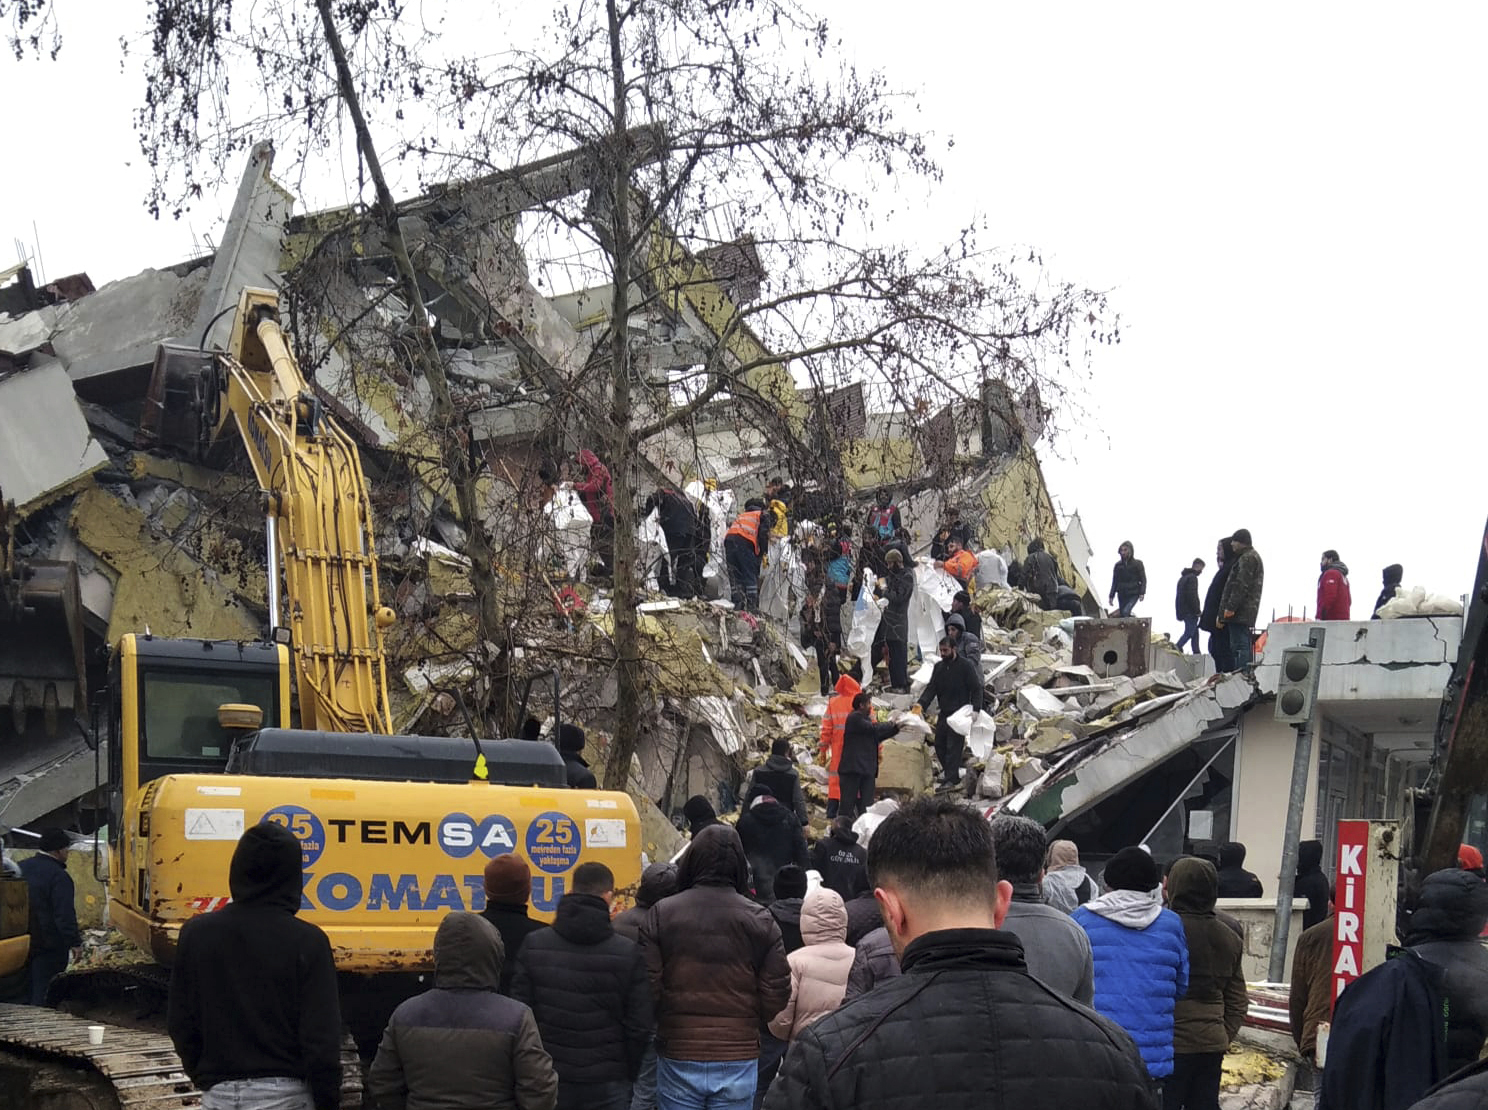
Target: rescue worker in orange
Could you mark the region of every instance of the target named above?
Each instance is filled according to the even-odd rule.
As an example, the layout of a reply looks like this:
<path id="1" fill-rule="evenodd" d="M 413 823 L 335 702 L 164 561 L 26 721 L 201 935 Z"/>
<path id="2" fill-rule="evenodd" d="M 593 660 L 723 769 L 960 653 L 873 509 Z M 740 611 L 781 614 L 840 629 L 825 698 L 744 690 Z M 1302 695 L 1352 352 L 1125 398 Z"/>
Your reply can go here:
<path id="1" fill-rule="evenodd" d="M 767 550 L 770 532 L 774 522 L 774 515 L 760 499 L 753 498 L 745 503 L 745 511 L 736 518 L 727 531 L 724 539 L 725 559 L 731 586 L 731 599 L 735 608 L 753 612 L 758 612 L 759 581 L 762 562 Z"/>
<path id="2" fill-rule="evenodd" d="M 829 773 L 827 814 L 829 819 L 836 817 L 840 809 L 840 791 L 839 768 L 843 747 L 846 719 L 852 711 L 853 698 L 862 691 L 860 683 L 850 675 L 844 674 L 838 678 L 835 687 L 836 693 L 829 701 L 822 721 L 818 759 L 827 765 Z"/>
<path id="3" fill-rule="evenodd" d="M 943 562 L 937 564 L 960 583 L 964 588 L 974 578 L 977 568 L 977 560 L 975 555 L 962 547 L 959 541 L 953 538 L 946 541 L 946 557 Z"/>

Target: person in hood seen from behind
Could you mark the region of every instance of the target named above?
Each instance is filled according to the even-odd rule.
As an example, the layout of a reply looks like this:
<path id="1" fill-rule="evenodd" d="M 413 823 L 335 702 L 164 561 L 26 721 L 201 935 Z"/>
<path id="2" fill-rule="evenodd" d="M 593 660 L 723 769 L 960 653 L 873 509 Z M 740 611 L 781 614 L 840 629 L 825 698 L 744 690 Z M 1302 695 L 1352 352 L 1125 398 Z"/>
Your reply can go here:
<path id="1" fill-rule="evenodd" d="M 860 683 L 850 675 L 845 674 L 836 679 L 835 693 L 829 700 L 821 724 L 818 761 L 828 767 L 828 790 L 827 819 L 835 818 L 840 810 L 840 763 L 845 726 L 855 698 L 862 690 Z"/>
<path id="2" fill-rule="evenodd" d="M 794 814 L 767 791 L 756 795 L 738 819 L 736 827 L 753 875 L 755 896 L 760 903 L 766 905 L 774 899 L 774 878 L 777 871 L 789 863 L 805 869 L 808 862 L 808 851 L 804 832 Z"/>
<path id="3" fill-rule="evenodd" d="M 1224 585 L 1216 627 L 1229 637 L 1230 671 L 1237 671 L 1253 665 L 1253 628 L 1258 617 L 1264 579 L 1263 561 L 1253 547 L 1249 530 L 1243 528 L 1235 531 L 1230 540 L 1233 559 Z"/>
<path id="4" fill-rule="evenodd" d="M 784 739 L 776 739 L 771 746 L 771 754 L 764 765 L 754 769 L 747 780 L 744 797 L 747 806 L 759 792 L 767 792 L 791 808 L 803 826 L 808 823 L 807 807 L 798 772 L 795 765 L 789 742 Z"/>
<path id="5" fill-rule="evenodd" d="M 1378 619 L 1380 609 L 1387 603 L 1394 598 L 1403 581 L 1403 566 L 1399 564 L 1393 564 L 1384 568 L 1382 572 L 1382 590 L 1373 607 L 1372 619 Z"/>
<path id="6" fill-rule="evenodd" d="M 1140 847 L 1127 847 L 1111 858 L 1102 874 L 1105 893 L 1075 910 L 1073 917 L 1089 935 L 1093 956 L 1095 980 L 1094 1009 L 1122 1026 L 1135 1040 L 1151 1079 L 1161 1082 L 1174 1072 L 1174 1017 L 1177 1000 L 1189 989 L 1189 951 L 1182 922 L 1175 913 L 1162 907 L 1161 877 L 1155 861 Z"/>
<path id="7" fill-rule="evenodd" d="M 222 909 L 188 919 L 181 927 L 170 980 L 167 1020 L 169 1034 L 187 1075 L 203 1093 L 202 1106 L 210 1110 L 244 1110 L 264 1106 L 293 1110 L 339 1110 L 341 1081 L 341 1021 L 336 973 L 329 941 L 320 927 L 296 918 L 302 902 L 303 850 L 299 840 L 279 824 L 264 823 L 245 830 L 233 853 L 227 878 L 232 901 Z"/>
<path id="8" fill-rule="evenodd" d="M 499 933 L 479 914 L 457 911 L 443 917 L 433 939 L 434 988 L 401 1003 L 391 1016 L 367 1076 L 366 1088 L 379 1110 L 417 1110 L 424 1107 L 489 1107 L 498 1110 L 555 1110 L 559 1082 L 529 1007 L 497 991 L 505 958 Z"/>
<path id="9" fill-rule="evenodd" d="M 557 745 L 564 761 L 568 787 L 572 789 L 598 789 L 596 777 L 583 757 L 586 740 L 586 735 L 583 729 L 569 723 L 559 725 Z"/>
<path id="10" fill-rule="evenodd" d="M 1218 542 L 1216 550 L 1216 572 L 1206 592 L 1199 622 L 1199 630 L 1209 633 L 1209 653 L 1214 660 L 1217 673 L 1226 673 L 1232 670 L 1228 636 L 1219 626 L 1221 612 L 1220 604 L 1231 565 L 1232 556 L 1229 537 L 1224 537 Z"/>
<path id="11" fill-rule="evenodd" d="M 582 863 L 573 871 L 571 891 L 560 898 L 553 925 L 529 936 L 516 960 L 511 996 L 530 1007 L 558 1078 L 558 1110 L 626 1110 L 652 1034 L 652 1001 L 646 967 L 636 943 L 615 933 L 609 916 L 615 888 L 613 873 L 603 863 Z"/>
<path id="12" fill-rule="evenodd" d="M 1088 1007 L 1093 1002 L 1093 964 L 1088 934 L 1067 914 L 1044 903 L 1042 893 L 1046 839 L 1044 827 L 1032 819 L 1014 815 L 999 815 L 992 820 L 991 827 L 1001 877 L 1012 883 L 1013 895 L 1002 928 L 1017 935 L 1022 943 L 1029 973 L 1055 990 Z"/>
<path id="13" fill-rule="evenodd" d="M 820 874 L 823 886 L 836 891 L 846 901 L 867 888 L 866 869 L 867 850 L 860 845 L 858 835 L 852 831 L 852 818 L 841 815 L 834 819 L 825 836 L 817 840 L 810 853 L 810 866 Z"/>
<path id="14" fill-rule="evenodd" d="M 499 988 L 504 993 L 509 993 L 517 955 L 528 936 L 546 927 L 545 923 L 529 916 L 528 909 L 532 891 L 531 871 L 528 863 L 519 855 L 509 853 L 494 857 L 484 868 L 484 885 L 486 904 L 480 914 L 496 928 L 503 941 L 503 958 Z"/>
<path id="15" fill-rule="evenodd" d="M 760 1022 L 783 1009 L 790 996 L 790 970 L 782 947 L 780 931 L 769 911 L 748 898 L 748 866 L 739 836 L 727 826 L 704 828 L 680 861 L 678 893 L 652 906 L 641 932 L 641 944 L 656 1001 L 657 1089 L 659 1110 L 744 1110 L 751 1107 L 756 1087 Z"/>
<path id="16" fill-rule="evenodd" d="M 789 1001 L 769 1023 L 771 1033 L 781 1039 L 792 1040 L 810 1024 L 836 1009 L 842 1003 L 855 952 L 846 942 L 847 919 L 844 901 L 836 892 L 823 886 L 806 894 L 802 908 L 801 927 L 804 946 L 788 956 L 791 973 L 791 989 Z"/>
<path id="17" fill-rule="evenodd" d="M 1243 868 L 1247 851 L 1246 846 L 1239 842 L 1229 842 L 1220 845 L 1218 851 L 1219 865 L 1217 873 L 1218 879 L 1218 898 L 1264 898 L 1263 884 L 1257 875 Z"/>
<path id="18" fill-rule="evenodd" d="M 695 840 L 700 832 L 707 827 L 720 824 L 713 806 L 709 799 L 701 795 L 694 795 L 684 803 L 682 814 L 688 825 L 689 837 Z"/>
<path id="19" fill-rule="evenodd" d="M 1048 612 L 1057 608 L 1060 579 L 1058 566 L 1054 559 L 1046 550 L 1044 542 L 1041 538 L 1034 538 L 1028 542 L 1026 557 L 1021 568 L 1020 589 L 1039 596 L 1042 608 Z"/>
<path id="20" fill-rule="evenodd" d="M 801 932 L 801 916 L 803 901 L 809 886 L 808 876 L 805 870 L 793 864 L 788 864 L 775 873 L 775 900 L 769 904 L 768 909 L 781 931 L 783 948 L 787 956 L 804 944 Z"/>
<path id="21" fill-rule="evenodd" d="M 1223 1057 L 1246 1019 L 1248 1000 L 1242 964 L 1244 946 L 1241 938 L 1217 918 L 1215 910 L 1218 886 L 1216 869 L 1207 860 L 1184 858 L 1177 860 L 1169 874 L 1166 888 L 1170 909 L 1181 919 L 1187 943 L 1190 983 L 1175 1007 L 1174 1056 L 1173 1072 L 1164 1086 L 1164 1110 L 1218 1110 Z"/>
<path id="22" fill-rule="evenodd" d="M 1307 929 L 1328 917 L 1331 898 L 1331 884 L 1321 868 L 1324 847 L 1321 841 L 1307 840 L 1299 843 L 1298 868 L 1294 884 L 1294 899 L 1307 899 L 1307 906 L 1304 911 L 1303 928 Z"/>
<path id="23" fill-rule="evenodd" d="M 657 862 L 649 865 L 643 873 L 636 893 L 635 904 L 615 917 L 612 924 L 616 933 L 633 941 L 638 940 L 640 926 L 651 906 L 677 891 L 677 865 L 670 862 Z"/>
<path id="24" fill-rule="evenodd" d="M 1348 569 L 1335 550 L 1323 551 L 1320 561 L 1320 574 L 1318 586 L 1316 615 L 1319 621 L 1350 621 L 1351 599 L 1348 578 Z"/>
<path id="25" fill-rule="evenodd" d="M 1203 559 L 1196 558 L 1190 567 L 1182 571 L 1177 585 L 1176 598 L 1176 617 L 1184 625 L 1184 633 L 1177 643 L 1176 648 L 1181 653 L 1186 643 L 1190 645 L 1192 654 L 1198 655 L 1201 650 L 1198 635 L 1203 608 L 1200 602 L 1198 583 L 1205 566 Z"/>
<path id="26" fill-rule="evenodd" d="M 1071 840 L 1056 840 L 1049 845 L 1043 884 L 1044 898 L 1048 904 L 1067 913 L 1073 913 L 1075 908 L 1091 900 L 1098 893 L 1093 881 L 1079 861 L 1078 847 Z"/>
<path id="27" fill-rule="evenodd" d="M 1134 558 L 1134 548 L 1130 541 L 1124 541 L 1118 548 L 1118 560 L 1114 567 L 1111 587 L 1107 604 L 1120 600 L 1116 616 L 1122 618 L 1131 617 L 1136 604 L 1145 597 L 1147 582 L 1143 562 Z"/>
<path id="28" fill-rule="evenodd" d="M 1422 885 L 1419 903 L 1403 931 L 1404 946 L 1442 970 L 1441 986 L 1447 1002 L 1446 1075 L 1477 1061 L 1488 1038 L 1488 955 L 1479 938 L 1488 920 L 1488 884 L 1470 872 L 1449 868 L 1427 876 Z"/>
<path id="29" fill-rule="evenodd" d="M 872 991 L 799 1031 L 765 1103 L 765 1110 L 1065 1110 L 1150 1110 L 1153 1106 L 1145 1071 L 1130 1037 L 1114 1023 L 1073 1002 L 1028 974 L 1018 938 L 1002 928 L 1013 891 L 1000 877 L 990 827 L 981 814 L 944 799 L 921 797 L 909 802 L 880 825 L 869 846 L 869 874 L 893 948 L 900 956 L 903 975 L 879 981 Z"/>

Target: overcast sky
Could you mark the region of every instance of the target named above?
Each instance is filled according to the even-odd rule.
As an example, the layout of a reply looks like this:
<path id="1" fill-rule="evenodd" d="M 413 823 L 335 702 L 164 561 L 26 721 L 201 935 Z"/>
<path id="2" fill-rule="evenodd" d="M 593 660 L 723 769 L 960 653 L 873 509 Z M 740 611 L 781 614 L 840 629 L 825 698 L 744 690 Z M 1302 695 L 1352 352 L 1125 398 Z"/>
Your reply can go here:
<path id="1" fill-rule="evenodd" d="M 1480 59 L 1488 12 L 1482 4 L 1318 5 L 905 4 L 860 0 L 824 6 L 848 52 L 913 92 L 916 125 L 956 141 L 943 157 L 947 184 L 930 212 L 904 234 L 928 239 L 978 213 L 991 223 L 989 241 L 1037 246 L 1054 275 L 1110 291 L 1123 320 L 1123 344 L 1096 352 L 1084 430 L 1040 449 L 1059 509 L 1080 512 L 1094 545 L 1093 578 L 1104 591 L 1118 542 L 1132 540 L 1153 584 L 1140 614 L 1169 629 L 1177 572 L 1196 555 L 1210 559 L 1217 536 L 1248 526 L 1268 567 L 1263 612 L 1314 609 L 1318 552 L 1335 546 L 1351 568 L 1356 616 L 1368 615 L 1383 564 L 1403 562 L 1407 583 L 1457 596 L 1470 588 L 1488 500 L 1479 493 L 1486 404 L 1481 319 L 1488 226 L 1482 133 L 1488 74 Z M 48 276 L 85 270 L 99 283 L 185 258 L 219 232 L 232 192 L 207 200 L 183 223 L 151 221 L 140 203 L 149 184 L 130 123 L 141 85 L 133 62 L 120 74 L 118 37 L 141 26 L 139 2 L 62 4 L 65 47 L 58 63 L 0 60 L 8 168 L 0 180 L 0 234 L 40 249 Z"/>

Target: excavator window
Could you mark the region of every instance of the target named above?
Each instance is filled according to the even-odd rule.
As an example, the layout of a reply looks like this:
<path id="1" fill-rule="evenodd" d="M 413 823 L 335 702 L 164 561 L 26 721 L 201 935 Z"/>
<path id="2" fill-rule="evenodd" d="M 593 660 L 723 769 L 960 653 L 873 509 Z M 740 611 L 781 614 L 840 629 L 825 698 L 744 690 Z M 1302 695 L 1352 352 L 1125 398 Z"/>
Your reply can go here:
<path id="1" fill-rule="evenodd" d="M 274 706 L 274 676 L 270 674 L 246 675 L 208 672 L 196 669 L 179 671 L 150 669 L 142 681 L 143 755 L 146 759 L 174 762 L 198 762 L 225 765 L 232 740 L 218 722 L 217 707 L 225 703 L 245 703 L 259 706 L 269 720 Z"/>

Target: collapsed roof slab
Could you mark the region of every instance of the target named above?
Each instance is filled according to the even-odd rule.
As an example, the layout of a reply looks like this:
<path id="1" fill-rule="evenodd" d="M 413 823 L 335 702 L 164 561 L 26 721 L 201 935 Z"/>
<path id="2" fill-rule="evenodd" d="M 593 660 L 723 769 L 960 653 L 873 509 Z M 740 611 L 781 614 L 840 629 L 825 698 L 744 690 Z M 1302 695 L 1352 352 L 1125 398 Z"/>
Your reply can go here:
<path id="1" fill-rule="evenodd" d="M 6 434 L 0 437 L 0 489 L 6 498 L 15 502 L 22 516 L 74 490 L 109 461 L 105 450 L 92 436 L 77 403 L 70 378 L 60 362 L 51 361 L 0 379 L 0 414 L 4 414 Z"/>
<path id="2" fill-rule="evenodd" d="M 1033 818 L 1048 827 L 1064 823 L 1140 779 L 1159 764 L 1202 739 L 1206 734 L 1235 720 L 1244 709 L 1262 697 L 1254 679 L 1242 672 L 1223 676 L 1167 708 L 1157 716 L 1112 738 L 1102 738 L 1075 752 L 1040 778 L 1011 796 L 1002 810 Z"/>

